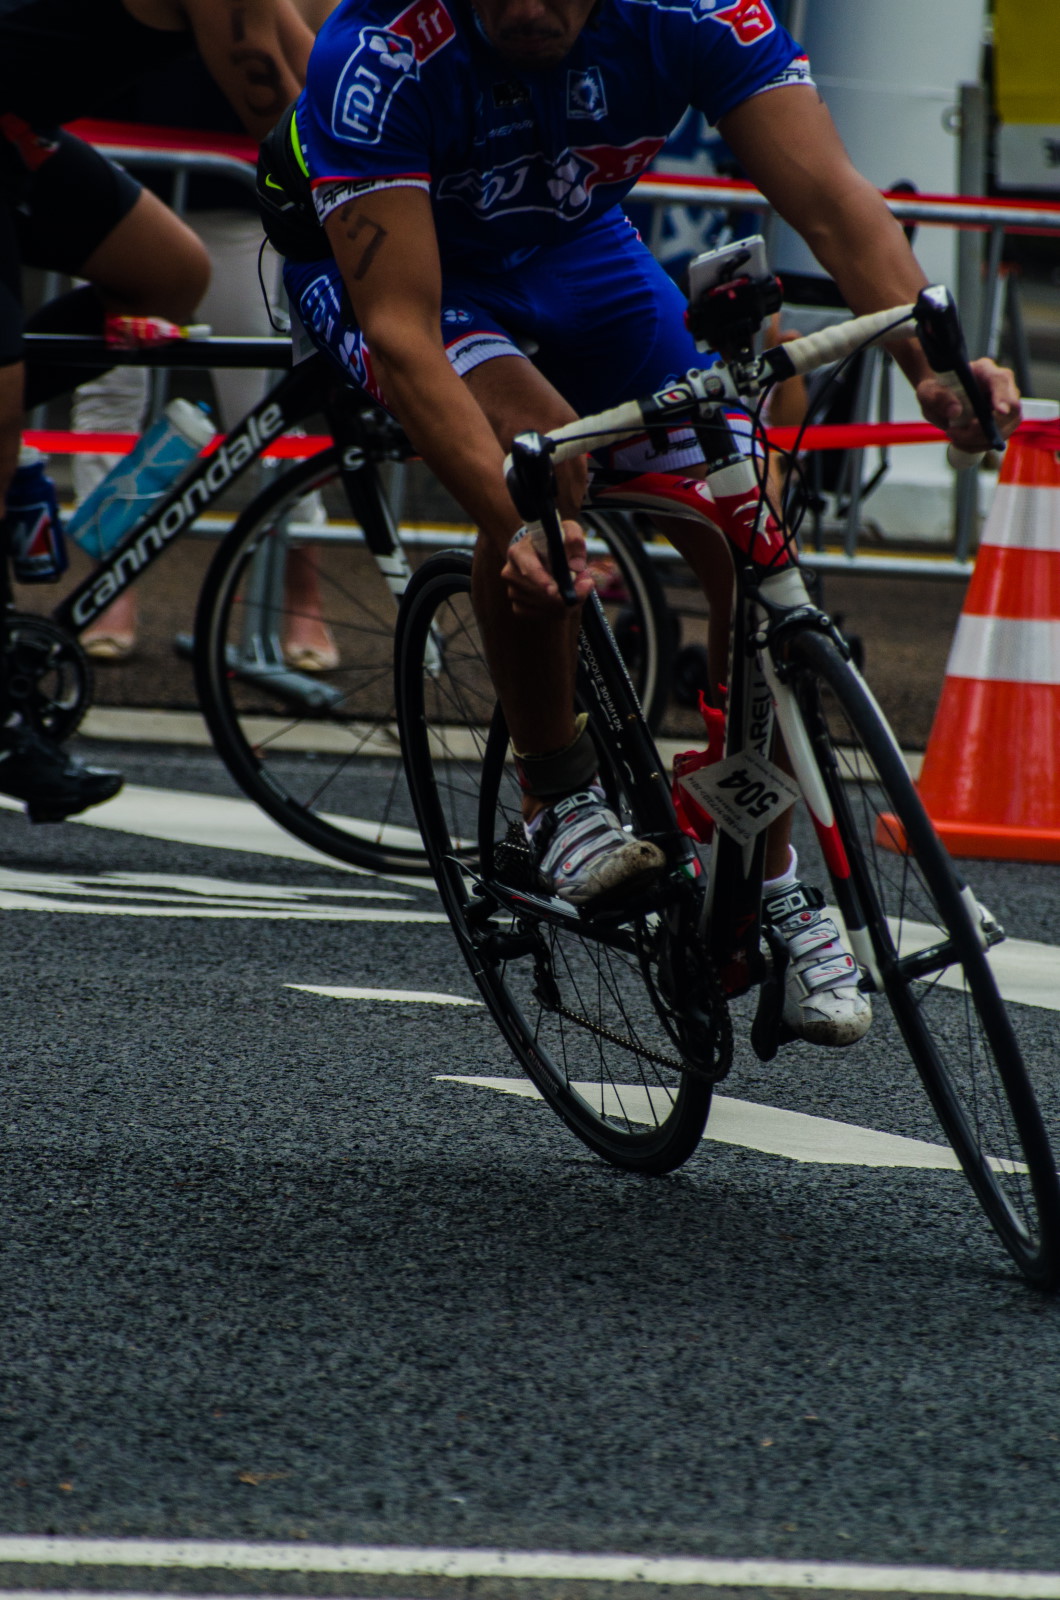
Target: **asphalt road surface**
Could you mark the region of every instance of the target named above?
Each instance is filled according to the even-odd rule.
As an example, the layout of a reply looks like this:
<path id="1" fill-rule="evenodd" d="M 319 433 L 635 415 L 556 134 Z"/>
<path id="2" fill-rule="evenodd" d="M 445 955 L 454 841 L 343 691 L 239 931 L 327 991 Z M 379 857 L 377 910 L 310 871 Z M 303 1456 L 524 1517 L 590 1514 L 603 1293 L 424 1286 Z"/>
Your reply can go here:
<path id="1" fill-rule="evenodd" d="M 514 1079 L 511 1062 L 473 993 L 432 889 L 344 872 L 276 834 L 273 854 L 210 845 L 208 802 L 187 800 L 191 844 L 103 825 L 31 828 L 17 812 L 0 811 L 0 914 L 4 928 L 0 1080 L 0 1588 L 100 1588 L 118 1568 L 50 1564 L 15 1536 L 441 1547 L 1055 1571 L 1060 1567 L 1060 1305 L 1025 1288 L 992 1237 L 959 1173 L 790 1157 L 708 1137 L 687 1167 L 665 1180 L 632 1179 L 602 1165 L 539 1102 L 466 1079 Z M 726 1097 L 939 1141 L 911 1071 L 882 1034 L 837 1057 L 796 1045 L 763 1067 L 741 1046 Z M 406 1595 L 504 1593 L 481 1578 L 460 1589 L 409 1576 L 246 1575 L 246 1571 L 121 1579 L 145 1587 Z M 1060 944 L 1060 868 L 979 864 L 974 885 L 1015 937 Z M 94 747 L 140 784 L 202 796 L 234 793 L 209 752 Z M 1056 1009 L 1022 1007 L 1056 1135 Z M 326 989 L 425 991 L 447 999 L 337 998 Z M 625 1582 L 592 1593 L 700 1593 Z"/>

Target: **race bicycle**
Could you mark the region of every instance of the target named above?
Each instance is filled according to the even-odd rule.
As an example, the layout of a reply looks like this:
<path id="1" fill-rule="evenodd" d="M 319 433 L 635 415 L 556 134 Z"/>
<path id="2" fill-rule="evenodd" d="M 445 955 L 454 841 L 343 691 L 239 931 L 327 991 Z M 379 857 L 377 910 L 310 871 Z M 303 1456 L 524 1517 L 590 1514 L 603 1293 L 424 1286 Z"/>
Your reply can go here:
<path id="1" fill-rule="evenodd" d="M 514 443 L 508 481 L 520 514 L 544 531 L 560 590 L 573 600 L 553 494 L 553 466 L 571 456 L 682 421 L 696 428 L 706 460 L 705 478 L 593 473 L 592 505 L 679 514 L 726 540 L 732 555 L 736 599 L 721 747 L 695 775 L 695 798 L 708 819 L 696 839 L 679 823 L 671 784 L 595 596 L 583 608 L 576 697 L 592 728 L 608 800 L 629 830 L 658 843 L 669 869 L 649 891 L 595 914 L 552 897 L 538 879 L 527 845 L 505 720 L 492 688 L 470 599 L 470 559 L 463 553 L 436 554 L 416 572 L 403 598 L 396 642 L 397 707 L 411 797 L 446 912 L 479 991 L 522 1071 L 575 1134 L 604 1159 L 632 1171 L 663 1174 L 687 1160 L 700 1144 L 715 1091 L 746 1037 L 760 1063 L 772 1060 L 782 1042 L 785 948 L 760 922 L 765 829 L 798 795 L 810 820 L 796 836 L 802 856 L 817 848 L 876 1016 L 867 1039 L 837 1059 L 860 1063 L 843 1088 L 833 1081 L 835 1059 L 796 1045 L 801 1065 L 829 1063 L 832 1101 L 847 1120 L 915 1139 L 936 1166 L 954 1158 L 935 1143 L 929 1106 L 903 1080 L 901 1063 L 910 1058 L 955 1155 L 1004 1246 L 1032 1284 L 1052 1290 L 1060 1278 L 1060 1193 L 1053 1156 L 1017 1030 L 1036 1047 L 1034 1017 L 1009 1015 L 991 968 L 990 951 L 1005 935 L 952 864 L 923 809 L 903 756 L 842 635 L 806 591 L 792 535 L 771 512 L 765 460 L 727 420 L 736 407 L 757 411 L 773 381 L 846 359 L 869 343 L 916 330 L 937 373 L 964 390 L 991 437 L 994 425 L 967 364 L 953 303 L 944 289 L 924 290 L 917 304 L 854 319 L 758 355 L 750 339 L 775 295 L 775 280 L 743 278 L 691 307 L 692 322 L 725 358 L 651 396 Z M 742 308 L 744 329 L 733 339 L 733 307 Z"/>

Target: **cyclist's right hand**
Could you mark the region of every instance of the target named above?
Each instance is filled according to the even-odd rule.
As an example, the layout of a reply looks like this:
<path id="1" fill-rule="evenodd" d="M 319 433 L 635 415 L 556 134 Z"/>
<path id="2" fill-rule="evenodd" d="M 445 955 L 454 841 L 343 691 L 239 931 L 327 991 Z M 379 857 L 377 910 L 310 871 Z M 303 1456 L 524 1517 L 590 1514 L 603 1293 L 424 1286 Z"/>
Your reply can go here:
<path id="1" fill-rule="evenodd" d="M 562 612 L 566 609 L 557 584 L 548 567 L 542 540 L 540 549 L 532 535 L 515 536 L 508 548 L 507 559 L 501 573 L 513 611 L 521 616 Z M 571 519 L 562 522 L 564 545 L 578 602 L 584 601 L 593 590 L 593 578 L 587 567 L 586 540 L 580 525 Z"/>

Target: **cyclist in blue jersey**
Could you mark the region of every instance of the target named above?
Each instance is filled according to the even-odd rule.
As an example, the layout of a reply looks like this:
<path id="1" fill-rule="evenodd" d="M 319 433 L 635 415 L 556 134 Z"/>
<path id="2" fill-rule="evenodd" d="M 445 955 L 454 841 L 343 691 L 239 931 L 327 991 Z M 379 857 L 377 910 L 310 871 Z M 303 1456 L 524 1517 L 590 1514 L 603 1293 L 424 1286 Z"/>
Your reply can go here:
<path id="1" fill-rule="evenodd" d="M 650 391 L 701 360 L 681 321 L 685 302 L 623 217 L 621 202 L 689 105 L 704 113 L 781 215 L 801 233 L 856 313 L 911 301 L 926 280 L 880 194 L 852 168 L 799 48 L 759 0 L 345 0 L 319 34 L 303 94 L 264 147 L 260 187 L 269 234 L 288 259 L 286 279 L 296 310 L 315 342 L 398 417 L 420 453 L 481 529 L 475 564 L 475 602 L 523 781 L 525 819 L 540 872 L 555 893 L 582 905 L 648 879 L 664 865 L 656 846 L 625 835 L 596 783 L 596 754 L 572 707 L 575 629 L 506 491 L 501 464 L 511 438 Z M 784 1018 L 796 1034 L 824 1044 L 849 1044 L 868 1028 L 871 1009 L 819 891 L 799 881 L 785 829 L 774 826 L 768 843 L 765 913 L 791 950 Z M 934 377 L 914 340 L 893 347 L 925 410 L 964 449 L 983 448 L 977 428 L 960 421 L 960 403 Z M 665 530 L 705 584 L 714 629 L 724 626 L 732 598 L 728 552 L 668 519 Z M 588 474 L 584 459 L 559 468 L 565 535 L 579 596 L 591 590 L 578 514 Z M 1003 433 L 1018 421 L 1018 395 L 1010 372 L 978 361 Z M 700 454 L 690 434 L 677 432 L 652 468 L 694 470 Z M 621 464 L 636 465 L 636 447 L 625 446 Z"/>

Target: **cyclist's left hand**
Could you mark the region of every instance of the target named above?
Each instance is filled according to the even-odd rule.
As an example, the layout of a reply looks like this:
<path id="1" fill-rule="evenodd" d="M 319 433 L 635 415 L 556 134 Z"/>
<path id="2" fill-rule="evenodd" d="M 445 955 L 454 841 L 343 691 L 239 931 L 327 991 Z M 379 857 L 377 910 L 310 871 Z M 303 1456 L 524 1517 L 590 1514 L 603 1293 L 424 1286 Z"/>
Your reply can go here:
<path id="1" fill-rule="evenodd" d="M 917 397 L 925 418 L 947 432 L 951 441 L 957 448 L 970 454 L 983 451 L 986 447 L 986 442 L 964 396 L 940 383 L 936 377 L 932 376 L 917 384 Z M 1007 438 L 1015 429 L 1021 420 L 1019 392 L 1012 371 L 997 365 L 992 359 L 983 357 L 971 362 L 971 369 L 988 395 L 997 425 L 1002 437 Z"/>
<path id="2" fill-rule="evenodd" d="M 506 562 L 501 573 L 513 609 L 518 616 L 566 610 L 555 580 L 533 538 L 526 536 L 509 545 Z M 571 519 L 562 522 L 566 554 L 576 595 L 581 602 L 592 592 L 594 585 L 592 574 L 588 572 L 585 536 L 579 524 Z"/>

